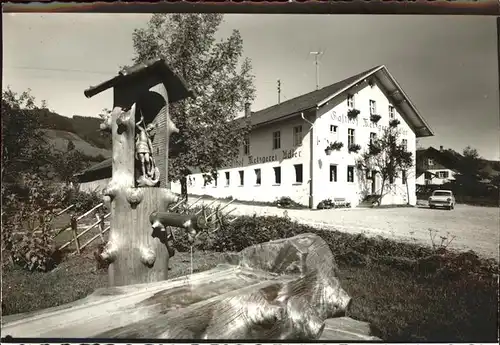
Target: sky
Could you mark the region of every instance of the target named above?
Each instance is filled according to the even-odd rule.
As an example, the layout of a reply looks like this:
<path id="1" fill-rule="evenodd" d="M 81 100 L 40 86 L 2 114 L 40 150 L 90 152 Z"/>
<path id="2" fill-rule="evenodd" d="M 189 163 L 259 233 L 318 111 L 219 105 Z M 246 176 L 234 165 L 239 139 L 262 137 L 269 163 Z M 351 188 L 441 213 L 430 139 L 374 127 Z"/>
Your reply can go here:
<path id="1" fill-rule="evenodd" d="M 408 95 L 435 133 L 433 137 L 420 139 L 420 145 L 455 149 L 460 152 L 468 145 L 478 149 L 481 157 L 500 160 L 499 74 L 496 21 L 494 17 L 464 16 L 327 15 L 227 14 L 217 34 L 219 38 L 227 37 L 235 29 L 239 30 L 244 42 L 244 55 L 252 60 L 257 96 L 251 107 L 255 111 L 277 104 L 277 79 L 281 80 L 281 100 L 286 100 L 314 90 L 316 85 L 316 69 L 311 51 L 321 51 L 319 72 L 320 88 L 378 65 L 385 65 Z M 13 91 L 21 92 L 29 88 L 38 101 L 46 100 L 50 109 L 64 116 L 98 116 L 102 109 L 112 107 L 112 93 L 110 89 L 88 100 L 83 94 L 84 90 L 116 75 L 120 65 L 130 65 L 133 57 L 132 34 L 134 29 L 146 26 L 151 14 L 85 14 L 3 13 L 3 88 L 9 86 Z"/>

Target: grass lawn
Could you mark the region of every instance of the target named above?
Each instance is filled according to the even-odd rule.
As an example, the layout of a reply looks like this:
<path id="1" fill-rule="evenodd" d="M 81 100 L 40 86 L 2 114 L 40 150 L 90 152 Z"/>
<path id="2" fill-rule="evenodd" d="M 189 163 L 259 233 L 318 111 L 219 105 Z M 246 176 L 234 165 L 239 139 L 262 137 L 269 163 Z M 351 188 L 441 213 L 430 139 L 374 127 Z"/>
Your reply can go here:
<path id="1" fill-rule="evenodd" d="M 442 278 L 424 278 L 411 273 L 376 264 L 360 267 L 340 265 L 340 278 L 343 286 L 353 298 L 352 308 L 347 315 L 353 318 L 371 323 L 373 333 L 385 341 L 482 342 L 497 342 L 497 281 L 491 280 L 457 278 L 457 280 L 446 280 Z M 5 307 L 4 314 L 20 313 L 63 304 L 85 297 L 97 288 L 107 286 L 107 271 L 97 269 L 90 249 L 80 256 L 71 256 L 50 273 L 31 273 L 17 269 L 7 268 L 2 273 L 2 291 Z M 194 271 L 208 270 L 223 261 L 224 253 L 194 251 Z M 190 270 L 189 253 L 177 253 L 171 260 L 170 278 L 188 274 Z"/>

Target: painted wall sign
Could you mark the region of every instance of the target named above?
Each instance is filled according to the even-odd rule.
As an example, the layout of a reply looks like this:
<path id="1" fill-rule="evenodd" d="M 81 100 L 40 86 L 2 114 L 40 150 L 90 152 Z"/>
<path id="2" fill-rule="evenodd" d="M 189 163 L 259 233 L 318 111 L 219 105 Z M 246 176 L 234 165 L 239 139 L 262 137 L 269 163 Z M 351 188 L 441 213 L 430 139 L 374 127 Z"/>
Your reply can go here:
<path id="1" fill-rule="evenodd" d="M 361 121 L 358 119 L 359 115 L 355 118 L 351 119 L 346 115 L 337 115 L 335 111 L 333 111 L 331 115 L 331 119 L 340 123 L 351 125 L 358 127 L 360 126 L 360 121 L 361 123 L 362 121 L 362 127 L 367 128 L 372 128 L 380 130 L 384 130 L 389 128 L 389 126 L 383 125 L 376 123 L 375 123 L 368 118 L 362 118 Z M 403 135 L 407 135 L 408 134 L 407 130 L 404 129 L 400 131 Z"/>
<path id="2" fill-rule="evenodd" d="M 288 149 L 286 150 L 282 150 L 280 154 L 276 153 L 272 155 L 266 156 L 255 156 L 249 155 L 247 158 L 247 165 L 261 164 L 266 163 L 273 162 L 277 162 L 280 160 L 295 158 L 301 158 L 301 150 Z M 226 166 L 226 168 L 232 168 L 244 166 L 245 160 L 244 158 L 238 158 L 233 161 L 230 165 Z"/>

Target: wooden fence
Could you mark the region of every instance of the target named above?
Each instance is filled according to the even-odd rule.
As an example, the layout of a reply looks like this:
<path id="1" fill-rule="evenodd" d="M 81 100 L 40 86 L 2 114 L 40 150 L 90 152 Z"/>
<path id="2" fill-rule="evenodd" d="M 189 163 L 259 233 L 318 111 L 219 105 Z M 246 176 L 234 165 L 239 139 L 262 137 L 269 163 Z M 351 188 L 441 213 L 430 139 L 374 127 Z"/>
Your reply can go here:
<path id="1" fill-rule="evenodd" d="M 71 254 L 80 254 L 83 249 L 99 237 L 104 244 L 105 240 L 104 234 L 110 230 L 110 226 L 105 226 L 105 220 L 110 217 L 111 213 L 104 213 L 103 202 L 90 209 L 78 217 L 74 216 L 71 219 L 69 225 L 58 230 L 53 236 L 54 238 L 66 231 L 72 231 L 72 238 L 60 247 L 61 250 L 69 246 L 74 243 L 75 251 Z M 220 212 L 230 205 L 235 200 L 233 199 L 222 207 L 217 207 L 216 210 L 208 215 L 206 219 L 218 218 L 210 225 L 216 225 Z M 78 227 L 79 223 L 86 217 L 94 213 L 95 215 L 96 221 L 90 225 L 86 226 L 80 233 Z M 98 228 L 98 233 L 82 244 L 80 242 L 81 237 L 88 233 L 94 228 Z M 187 204 L 187 200 L 183 199 L 168 210 L 173 211 L 183 204 Z M 187 205 L 185 211 L 191 209 L 198 201 L 203 200 L 201 196 L 190 205 Z M 72 205 L 57 214 L 59 215 L 71 209 L 74 206 Z M 217 200 L 215 199 L 205 208 L 210 208 Z M 232 209 L 224 215 L 227 216 L 236 209 Z M 203 209 L 196 212 L 196 216 L 201 213 Z M 216 231 L 218 226 L 214 231 Z"/>
<path id="2" fill-rule="evenodd" d="M 76 249 L 72 254 L 79 253 L 87 246 L 99 237 L 103 243 L 105 240 L 104 235 L 110 228 L 110 226 L 105 227 L 105 220 L 110 217 L 110 213 L 104 214 L 103 209 L 103 202 L 90 209 L 81 215 L 77 217 L 73 216 L 68 227 L 63 228 L 57 232 L 54 236 L 55 237 L 65 231 L 71 230 L 74 237 L 62 245 L 59 249 L 63 249 L 74 243 Z M 79 233 L 78 225 L 81 220 L 88 216 L 92 214 L 95 213 L 96 220 L 93 224 L 89 225 L 85 228 Z M 97 228 L 99 232 L 94 236 L 81 245 L 80 241 L 81 237 L 86 234 L 94 228 Z"/>

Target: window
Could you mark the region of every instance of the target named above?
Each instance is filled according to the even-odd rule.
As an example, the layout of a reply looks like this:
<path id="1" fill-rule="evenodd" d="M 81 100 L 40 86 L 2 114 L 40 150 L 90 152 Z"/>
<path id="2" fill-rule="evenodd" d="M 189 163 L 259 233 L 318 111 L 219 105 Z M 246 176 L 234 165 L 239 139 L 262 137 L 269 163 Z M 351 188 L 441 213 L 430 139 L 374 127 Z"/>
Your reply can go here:
<path id="1" fill-rule="evenodd" d="M 330 182 L 337 182 L 337 165 L 330 165 Z"/>
<path id="2" fill-rule="evenodd" d="M 425 172 L 424 175 L 425 179 L 427 180 L 432 179 L 432 174 L 429 172 Z"/>
<path id="3" fill-rule="evenodd" d="M 261 185 L 261 169 L 255 169 L 255 176 L 256 180 L 255 184 L 257 185 Z"/>
<path id="4" fill-rule="evenodd" d="M 372 115 L 376 114 L 376 102 L 373 100 L 369 100 L 370 111 L 370 115 Z"/>
<path id="5" fill-rule="evenodd" d="M 353 109 L 355 104 L 354 101 L 354 96 L 352 94 L 348 94 L 350 95 L 347 95 L 347 103 L 348 109 Z"/>
<path id="6" fill-rule="evenodd" d="M 275 131 L 277 132 L 273 132 L 273 150 L 280 149 L 280 131 Z"/>
<path id="7" fill-rule="evenodd" d="M 348 166 L 347 169 L 347 182 L 354 182 L 354 166 Z"/>
<path id="8" fill-rule="evenodd" d="M 389 178 L 389 182 L 390 184 L 394 184 L 394 176 L 390 175 Z"/>
<path id="9" fill-rule="evenodd" d="M 376 133 L 372 132 L 370 134 L 370 144 L 373 144 L 376 138 Z"/>
<path id="10" fill-rule="evenodd" d="M 214 178 L 214 187 L 217 187 L 218 185 L 218 173 Z"/>
<path id="11" fill-rule="evenodd" d="M 240 186 L 243 186 L 244 184 L 244 171 L 242 170 L 240 170 L 239 173 Z"/>
<path id="12" fill-rule="evenodd" d="M 274 167 L 275 183 L 276 184 L 278 185 L 281 184 L 281 167 L 277 166 L 279 167 Z"/>
<path id="13" fill-rule="evenodd" d="M 402 139 L 402 146 L 404 151 L 406 152 L 407 150 L 407 139 Z"/>
<path id="14" fill-rule="evenodd" d="M 428 161 L 428 165 L 430 166 L 434 165 L 434 163 L 433 159 L 429 158 Z"/>
<path id="15" fill-rule="evenodd" d="M 355 144 L 355 130 L 350 128 L 348 130 L 348 147 Z"/>
<path id="16" fill-rule="evenodd" d="M 330 125 L 330 134 L 332 139 L 334 140 L 338 140 L 338 126 L 334 125 Z"/>
<path id="17" fill-rule="evenodd" d="M 303 181 L 303 165 L 301 164 L 296 164 L 295 166 L 294 164 L 295 172 L 295 182 L 298 183 L 302 183 Z"/>
<path id="18" fill-rule="evenodd" d="M 231 185 L 230 184 L 230 172 L 225 172 L 226 187 L 227 186 Z"/>
<path id="19" fill-rule="evenodd" d="M 442 179 L 444 178 L 448 178 L 449 176 L 449 175 L 448 171 L 440 171 L 437 173 L 437 177 Z"/>
<path id="20" fill-rule="evenodd" d="M 204 174 L 203 177 L 204 183 L 203 187 L 205 187 L 210 184 L 210 177 L 208 175 Z"/>
<path id="21" fill-rule="evenodd" d="M 389 106 L 388 108 L 389 112 L 389 117 L 390 119 L 394 119 L 395 117 L 395 110 L 394 106 L 390 105 Z"/>
<path id="22" fill-rule="evenodd" d="M 300 125 L 293 128 L 293 140 L 294 146 L 300 146 L 302 143 L 303 136 L 302 135 L 302 126 Z"/>
<path id="23" fill-rule="evenodd" d="M 406 171 L 403 170 L 402 173 L 402 184 L 406 184 L 407 182 L 407 176 Z"/>
<path id="24" fill-rule="evenodd" d="M 249 136 L 246 136 L 243 142 L 243 154 L 245 155 L 249 155 L 250 153 L 250 140 Z"/>

